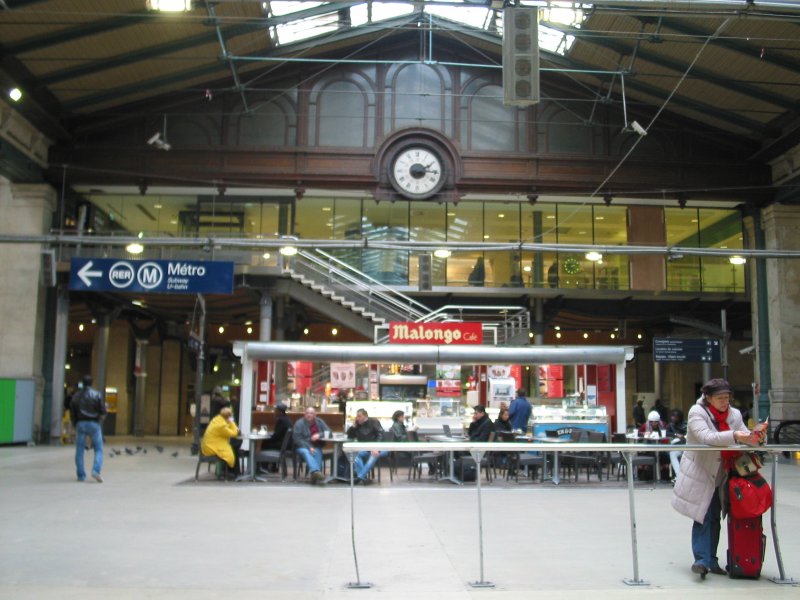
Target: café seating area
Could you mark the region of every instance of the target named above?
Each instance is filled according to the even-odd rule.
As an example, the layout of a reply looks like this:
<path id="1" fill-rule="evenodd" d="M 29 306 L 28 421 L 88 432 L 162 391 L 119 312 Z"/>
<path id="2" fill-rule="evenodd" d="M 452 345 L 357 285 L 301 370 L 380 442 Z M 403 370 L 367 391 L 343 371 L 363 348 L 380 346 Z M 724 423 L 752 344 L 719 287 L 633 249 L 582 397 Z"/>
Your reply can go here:
<path id="1" fill-rule="evenodd" d="M 507 487 L 532 484 L 623 486 L 627 484 L 625 462 L 620 452 L 591 450 L 584 452 L 487 452 L 480 461 L 481 482 L 485 485 Z M 433 485 L 474 484 L 478 468 L 473 458 L 462 452 L 443 451 L 440 446 L 429 451 L 394 451 L 379 459 L 371 473 L 369 483 L 384 485 Z M 253 467 L 247 453 L 242 454 L 242 472 L 251 474 L 240 479 L 263 483 L 306 484 L 311 481 L 304 460 L 293 450 L 290 431 L 280 449 L 261 449 L 261 439 L 253 440 Z M 325 483 L 350 484 L 350 465 L 341 448 L 347 439 L 344 433 L 344 415 L 340 413 L 317 413 L 333 431 L 332 437 L 324 441 L 322 471 Z M 656 453 L 647 451 L 632 456 L 635 483 L 641 479 L 643 484 L 655 485 L 659 478 L 652 475 L 658 472 Z M 559 432 L 559 436 L 547 436 L 547 441 L 601 444 L 607 441 L 605 434 L 576 428 L 569 432 Z M 443 427 L 442 433 L 422 433 L 408 431 L 408 442 L 466 441 L 465 432 Z M 194 481 L 218 481 L 220 469 L 201 471 L 202 464 L 213 465 L 217 458 L 199 456 Z M 253 412 L 253 431 L 274 431 L 275 416 L 273 412 Z M 506 442 L 535 441 L 530 435 L 492 432 L 492 442 Z M 293 423 L 303 417 L 301 413 L 287 413 Z M 622 434 L 616 434 L 613 441 L 620 443 Z M 383 441 L 392 441 L 387 431 Z M 632 443 L 637 440 L 625 439 Z"/>

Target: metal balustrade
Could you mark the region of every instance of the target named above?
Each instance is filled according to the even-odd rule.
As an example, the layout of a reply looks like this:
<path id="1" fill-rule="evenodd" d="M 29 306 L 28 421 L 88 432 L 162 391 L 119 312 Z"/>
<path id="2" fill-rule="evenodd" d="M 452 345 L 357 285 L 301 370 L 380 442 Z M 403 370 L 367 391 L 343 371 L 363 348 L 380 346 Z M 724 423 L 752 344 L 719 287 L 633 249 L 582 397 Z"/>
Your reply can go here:
<path id="1" fill-rule="evenodd" d="M 451 442 L 348 442 L 342 445 L 350 464 L 351 539 L 357 581 L 347 585 L 353 588 L 372 587 L 370 583 L 362 582 L 359 570 L 355 537 L 355 504 L 353 470 L 353 462 L 356 454 L 361 451 L 372 450 L 413 452 L 418 451 L 469 452 L 478 465 L 486 452 L 540 452 L 547 453 L 570 452 L 620 452 L 626 461 L 633 577 L 622 579 L 623 583 L 632 586 L 646 586 L 650 583 L 639 576 L 638 549 L 633 470 L 631 466 L 631 456 L 643 450 L 642 445 L 626 443 L 570 443 L 556 444 L 517 442 L 501 443 Z M 774 549 L 779 571 L 779 578 L 770 578 L 774 583 L 797 585 L 800 581 L 786 577 L 779 541 L 777 522 L 778 490 L 776 454 L 783 452 L 800 452 L 800 444 L 771 444 L 757 447 L 741 446 L 724 447 L 696 445 L 681 445 L 681 451 L 709 451 L 734 450 L 766 452 L 772 455 L 771 468 L 771 483 L 773 495 L 773 505 L 770 511 L 770 524 Z M 481 500 L 481 470 L 477 469 L 475 487 L 477 494 L 477 519 L 479 535 L 479 579 L 469 584 L 475 587 L 494 587 L 494 583 L 485 579 L 483 560 L 483 520 Z M 647 446 L 646 451 L 667 452 L 673 448 L 667 445 L 661 447 L 656 444 Z M 796 559 L 792 564 L 799 564 Z"/>

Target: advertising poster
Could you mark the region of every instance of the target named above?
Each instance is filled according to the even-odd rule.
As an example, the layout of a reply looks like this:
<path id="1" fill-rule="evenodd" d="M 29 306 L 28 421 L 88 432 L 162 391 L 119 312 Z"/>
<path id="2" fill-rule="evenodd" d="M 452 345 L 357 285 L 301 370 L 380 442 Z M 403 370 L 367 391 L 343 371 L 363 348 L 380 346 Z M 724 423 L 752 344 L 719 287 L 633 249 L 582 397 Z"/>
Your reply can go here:
<path id="1" fill-rule="evenodd" d="M 355 377 L 356 367 L 355 363 L 330 363 L 331 381 L 331 386 L 336 389 L 350 389 L 355 387 L 356 378 Z"/>

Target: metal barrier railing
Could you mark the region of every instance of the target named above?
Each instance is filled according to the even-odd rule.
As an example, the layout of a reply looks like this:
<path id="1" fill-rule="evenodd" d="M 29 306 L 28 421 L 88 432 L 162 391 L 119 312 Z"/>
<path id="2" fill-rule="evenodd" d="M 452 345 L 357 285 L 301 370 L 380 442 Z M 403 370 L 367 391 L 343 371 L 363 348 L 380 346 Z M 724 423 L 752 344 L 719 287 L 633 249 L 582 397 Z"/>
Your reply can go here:
<path id="1" fill-rule="evenodd" d="M 483 524 L 481 490 L 481 470 L 479 465 L 486 452 L 540 452 L 544 453 L 577 452 L 620 452 L 625 459 L 629 504 L 633 578 L 621 580 L 628 586 L 648 586 L 649 582 L 641 578 L 639 572 L 634 493 L 634 483 L 631 456 L 639 452 L 667 452 L 675 450 L 675 446 L 655 444 L 647 445 L 624 443 L 562 443 L 558 444 L 517 442 L 509 443 L 443 442 L 346 442 L 342 447 L 350 463 L 351 540 L 355 567 L 356 581 L 346 585 L 351 588 L 368 588 L 373 584 L 361 581 L 358 563 L 355 536 L 355 524 L 353 463 L 357 452 L 372 450 L 414 452 L 418 451 L 469 452 L 476 463 L 476 485 L 478 509 L 479 563 L 479 580 L 469 583 L 473 587 L 495 587 L 493 583 L 484 578 L 483 551 Z M 778 537 L 776 511 L 778 498 L 777 481 L 777 461 L 773 455 L 771 470 L 773 501 L 770 518 L 772 536 L 780 577 L 769 579 L 775 583 L 796 585 L 800 581 L 786 577 Z M 736 450 L 765 452 L 774 455 L 781 452 L 800 452 L 800 444 L 771 444 L 766 446 L 753 447 L 747 446 L 716 447 L 699 445 L 680 445 L 680 451 L 707 451 Z"/>

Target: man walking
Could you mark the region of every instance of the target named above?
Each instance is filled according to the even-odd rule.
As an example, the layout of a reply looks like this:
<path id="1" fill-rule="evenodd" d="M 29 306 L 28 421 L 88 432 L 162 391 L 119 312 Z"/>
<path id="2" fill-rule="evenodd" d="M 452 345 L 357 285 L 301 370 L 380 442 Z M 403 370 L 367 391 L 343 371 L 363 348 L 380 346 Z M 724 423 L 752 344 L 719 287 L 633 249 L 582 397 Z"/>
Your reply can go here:
<path id="1" fill-rule="evenodd" d="M 70 403 L 71 420 L 75 430 L 75 461 L 78 481 L 85 481 L 86 475 L 84 464 L 85 438 L 89 435 L 94 452 L 94 460 L 91 475 L 99 483 L 103 482 L 101 471 L 103 463 L 103 441 L 101 424 L 107 413 L 106 406 L 102 394 L 92 387 L 92 376 L 87 374 L 83 378 L 83 388 L 74 394 Z"/>
<path id="2" fill-rule="evenodd" d="M 532 408 L 525 396 L 525 390 L 521 388 L 517 390 L 517 397 L 511 403 L 509 409 L 509 415 L 511 424 L 513 429 L 525 432 L 528 427 L 528 423 L 532 410 Z"/>

